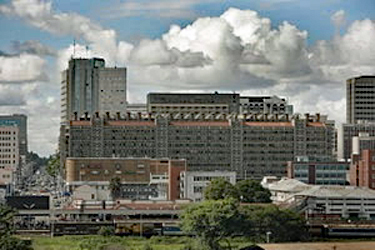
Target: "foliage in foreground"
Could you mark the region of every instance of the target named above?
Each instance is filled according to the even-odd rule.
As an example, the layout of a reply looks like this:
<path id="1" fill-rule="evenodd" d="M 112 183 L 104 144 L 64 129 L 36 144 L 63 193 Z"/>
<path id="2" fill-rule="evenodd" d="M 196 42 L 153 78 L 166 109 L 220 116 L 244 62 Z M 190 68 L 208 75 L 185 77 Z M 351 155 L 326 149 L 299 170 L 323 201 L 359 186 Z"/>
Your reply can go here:
<path id="1" fill-rule="evenodd" d="M 304 220 L 297 214 L 289 210 L 284 210 L 272 205 L 252 205 L 240 206 L 239 202 L 233 199 L 224 199 L 222 200 L 207 200 L 203 202 L 190 205 L 185 209 L 181 215 L 182 227 L 187 233 L 195 234 L 199 237 L 206 248 L 214 250 L 221 249 L 219 242 L 224 238 L 239 235 L 243 235 L 258 241 L 263 241 L 267 232 L 271 234 L 271 241 L 276 242 L 295 241 L 306 240 L 308 236 Z"/>
<path id="2" fill-rule="evenodd" d="M 14 216 L 17 212 L 12 208 L 8 206 L 0 204 L 0 250 L 28 250 L 32 249 L 29 242 L 17 238 L 13 236 L 14 231 L 13 224 Z"/>

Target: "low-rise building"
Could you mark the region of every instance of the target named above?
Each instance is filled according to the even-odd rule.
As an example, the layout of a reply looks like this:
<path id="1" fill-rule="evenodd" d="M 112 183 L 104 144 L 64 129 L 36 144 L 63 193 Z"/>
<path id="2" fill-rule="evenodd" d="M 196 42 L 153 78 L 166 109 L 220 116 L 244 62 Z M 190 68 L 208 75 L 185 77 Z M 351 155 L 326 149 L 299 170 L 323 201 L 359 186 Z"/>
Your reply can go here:
<path id="1" fill-rule="evenodd" d="M 346 162 L 339 162 L 332 159 L 332 156 L 326 157 L 309 157 L 296 157 L 294 161 L 289 161 L 287 168 L 287 177 L 301 181 L 307 184 L 328 185 L 349 185 L 348 177 L 350 166 L 350 164 Z"/>
<path id="2" fill-rule="evenodd" d="M 326 217 L 356 218 L 375 219 L 375 191 L 364 187 L 342 186 L 334 185 L 336 186 L 325 186 L 318 185 L 314 186 L 310 186 L 310 188 L 300 192 L 295 195 L 296 204 L 304 204 L 306 213 L 308 217 L 313 217 L 318 218 L 323 216 Z"/>
<path id="3" fill-rule="evenodd" d="M 309 185 L 302 182 L 298 180 L 294 179 L 285 178 L 281 178 L 281 180 L 279 181 L 275 182 L 263 187 L 269 189 L 271 193 L 271 197 L 270 197 L 273 203 L 278 204 L 291 204 L 295 201 L 294 199 L 296 194 L 304 190 L 309 188 Z"/>
<path id="4" fill-rule="evenodd" d="M 204 189 L 209 185 L 212 180 L 220 178 L 223 178 L 229 182 L 234 185 L 236 182 L 236 172 L 230 171 L 185 171 L 180 173 L 181 186 L 180 191 L 181 189 L 181 197 L 185 199 L 189 199 L 195 202 L 198 202 L 204 199 L 203 193 Z"/>
<path id="5" fill-rule="evenodd" d="M 375 191 L 365 187 L 361 187 L 334 185 L 309 185 L 294 179 L 289 179 L 285 178 L 277 182 L 273 183 L 268 186 L 268 188 L 271 192 L 271 200 L 276 204 L 285 207 L 292 207 L 301 212 L 305 213 L 306 217 L 311 218 L 361 218 L 370 219 L 375 218 Z"/>
<path id="6" fill-rule="evenodd" d="M 186 160 L 173 160 L 164 158 L 160 159 L 142 158 L 68 158 L 66 161 L 66 179 L 68 190 L 78 197 L 83 197 L 90 198 L 90 200 L 107 199 L 110 192 L 109 187 L 110 182 L 115 176 L 120 179 L 121 187 L 120 198 L 140 200 L 154 199 L 159 200 L 175 200 L 179 198 L 180 192 L 180 179 L 180 172 L 187 170 Z"/>

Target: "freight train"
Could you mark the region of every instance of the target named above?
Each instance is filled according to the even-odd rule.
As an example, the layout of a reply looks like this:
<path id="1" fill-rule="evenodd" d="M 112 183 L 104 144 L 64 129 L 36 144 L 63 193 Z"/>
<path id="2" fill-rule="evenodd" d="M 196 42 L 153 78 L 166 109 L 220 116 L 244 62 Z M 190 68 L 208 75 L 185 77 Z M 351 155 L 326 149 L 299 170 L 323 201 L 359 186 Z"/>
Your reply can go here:
<path id="1" fill-rule="evenodd" d="M 53 235 L 57 236 L 64 235 L 88 235 L 97 234 L 102 227 L 109 227 L 113 229 L 116 235 L 123 236 L 131 236 L 129 235 L 150 237 L 154 235 L 158 235 L 179 236 L 186 235 L 181 229 L 178 223 L 153 223 L 147 222 L 143 223 L 127 221 L 97 221 L 93 222 L 71 221 L 57 221 L 52 224 L 51 228 Z"/>

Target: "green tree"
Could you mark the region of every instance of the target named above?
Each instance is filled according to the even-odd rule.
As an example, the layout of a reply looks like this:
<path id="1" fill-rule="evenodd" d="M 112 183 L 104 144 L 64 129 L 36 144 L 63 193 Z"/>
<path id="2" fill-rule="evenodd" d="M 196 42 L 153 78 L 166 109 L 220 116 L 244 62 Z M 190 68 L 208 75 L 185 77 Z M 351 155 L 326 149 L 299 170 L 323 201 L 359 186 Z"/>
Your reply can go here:
<path id="1" fill-rule="evenodd" d="M 115 177 L 110 180 L 109 187 L 111 193 L 111 197 L 114 199 L 119 198 L 121 195 L 121 179 L 119 177 Z"/>
<path id="2" fill-rule="evenodd" d="M 238 192 L 241 202 L 254 203 L 267 203 L 272 202 L 270 198 L 271 194 L 269 190 L 265 189 L 261 186 L 260 182 L 253 180 L 243 180 L 238 182 L 237 182 L 235 186 Z"/>
<path id="3" fill-rule="evenodd" d="M 30 250 L 32 249 L 28 241 L 21 240 L 12 236 L 14 232 L 13 224 L 16 211 L 8 206 L 0 204 L 0 250 L 10 250 L 8 249 L 17 250 Z"/>
<path id="4" fill-rule="evenodd" d="M 0 205 L 0 238 L 7 237 L 5 236 L 10 236 L 13 232 L 13 219 L 16 212 L 14 209 L 6 205 Z"/>
<path id="5" fill-rule="evenodd" d="M 239 200 L 239 196 L 237 191 L 235 187 L 228 181 L 223 178 L 219 178 L 212 180 L 208 186 L 204 189 L 204 198 L 207 200 L 216 200 L 227 199 L 231 198 L 237 200 Z"/>
<path id="6" fill-rule="evenodd" d="M 60 170 L 60 153 L 58 152 L 54 153 L 56 154 L 51 155 L 49 159 L 48 158 L 47 166 L 46 170 L 49 175 L 55 177 L 59 174 Z"/>
<path id="7" fill-rule="evenodd" d="M 190 234 L 196 234 L 202 241 L 203 245 L 202 249 L 218 250 L 220 247 L 219 241 L 225 237 L 233 235 L 236 231 L 236 222 L 238 218 L 238 202 L 233 199 L 226 199 L 224 200 L 208 200 L 190 205 L 186 207 L 180 216 L 183 230 Z"/>
<path id="8" fill-rule="evenodd" d="M 115 232 L 114 227 L 108 226 L 103 226 L 99 229 L 98 233 L 99 235 L 104 236 L 111 236 L 115 234 Z"/>
<path id="9" fill-rule="evenodd" d="M 263 238 L 267 232 L 271 233 L 270 237 L 272 241 L 277 242 L 298 241 L 305 240 L 309 237 L 305 226 L 305 222 L 299 214 L 287 209 L 281 209 L 274 205 L 252 206 L 241 206 L 239 209 L 240 217 L 239 222 L 240 220 L 239 227 L 240 233 L 250 237 Z"/>

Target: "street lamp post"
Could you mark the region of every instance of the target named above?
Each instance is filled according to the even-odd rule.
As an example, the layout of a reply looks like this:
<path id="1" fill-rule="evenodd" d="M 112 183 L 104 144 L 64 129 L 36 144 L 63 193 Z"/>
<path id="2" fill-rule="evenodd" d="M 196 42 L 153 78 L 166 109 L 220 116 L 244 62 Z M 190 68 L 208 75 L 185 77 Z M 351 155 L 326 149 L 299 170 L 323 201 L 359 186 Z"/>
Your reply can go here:
<path id="1" fill-rule="evenodd" d="M 273 233 L 269 231 L 267 232 L 266 233 L 266 243 L 269 243 L 270 241 L 270 235 Z"/>

